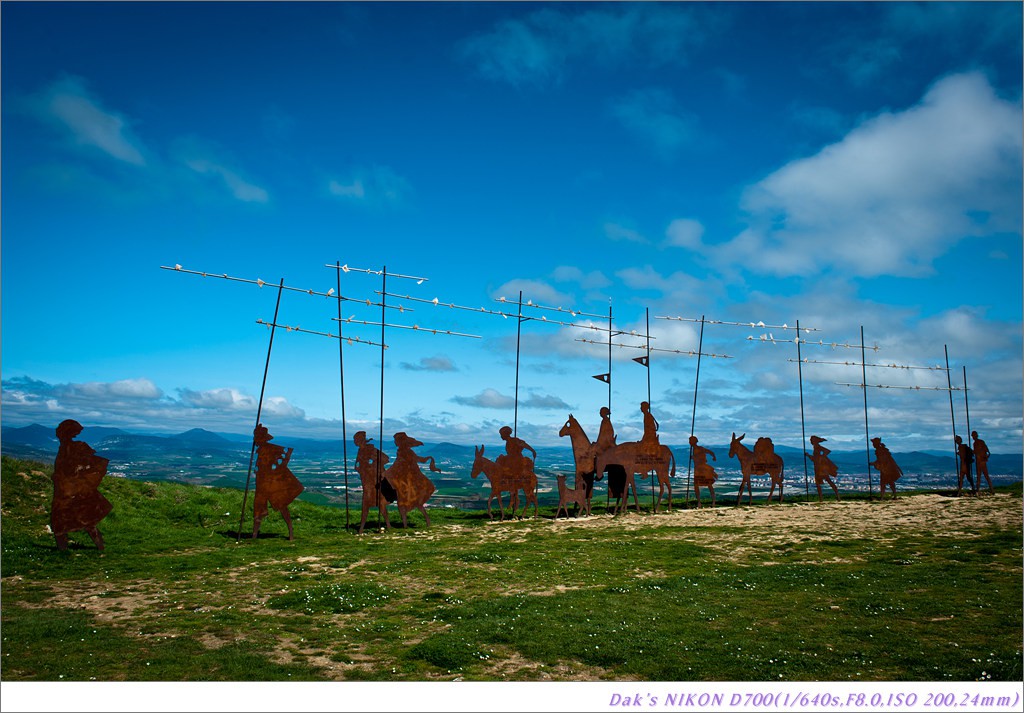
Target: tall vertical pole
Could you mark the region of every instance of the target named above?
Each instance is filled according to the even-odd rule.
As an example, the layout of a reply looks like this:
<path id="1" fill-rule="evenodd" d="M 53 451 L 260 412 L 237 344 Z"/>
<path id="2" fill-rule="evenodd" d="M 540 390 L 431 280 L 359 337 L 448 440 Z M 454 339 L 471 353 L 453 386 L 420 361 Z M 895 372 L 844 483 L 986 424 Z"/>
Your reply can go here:
<path id="1" fill-rule="evenodd" d="M 518 304 L 517 329 L 516 369 L 515 378 L 514 420 L 513 436 L 517 436 L 518 406 L 519 375 L 520 361 L 520 348 L 522 316 L 522 292 L 520 289 Z"/>
<path id="2" fill-rule="evenodd" d="M 609 298 L 609 307 L 608 348 L 608 377 L 607 382 L 608 388 L 607 405 L 609 412 L 611 411 L 612 395 L 612 373 L 611 369 L 612 365 L 612 309 L 611 298 Z M 611 490 L 610 486 L 606 491 L 606 511 L 610 504 L 610 494 Z M 623 499 L 628 503 L 627 493 L 623 492 Z"/>
<path id="3" fill-rule="evenodd" d="M 959 482 L 960 463 L 959 460 L 959 450 L 955 441 L 956 434 L 954 406 L 948 352 L 948 345 L 944 345 L 947 378 L 947 382 L 950 404 L 950 408 L 952 428 L 955 470 Z"/>
<path id="4" fill-rule="evenodd" d="M 608 354 L 608 408 L 611 412 L 612 392 L 612 309 L 611 300 L 609 305 Z"/>
<path id="5" fill-rule="evenodd" d="M 869 489 L 869 500 L 873 500 L 873 484 L 870 464 L 871 460 L 869 448 L 870 444 L 868 418 L 866 371 L 866 352 L 864 338 L 864 329 L 862 324 L 860 328 L 861 336 L 862 364 L 862 385 L 864 408 L 864 415 L 866 446 L 867 466 L 867 470 Z"/>
<path id="6" fill-rule="evenodd" d="M 701 326 L 699 334 L 698 351 L 697 355 L 698 357 L 695 380 L 693 406 L 691 420 L 691 428 L 690 437 L 694 435 L 696 409 L 702 351 L 702 344 L 705 319 L 703 314 L 701 320 Z M 689 452 L 687 475 L 686 496 L 686 500 L 687 506 L 689 501 L 693 446 L 691 444 Z"/>
<path id="7" fill-rule="evenodd" d="M 805 489 L 807 497 L 809 497 L 809 479 L 806 452 L 806 442 L 804 399 L 802 384 L 802 366 L 800 340 L 800 332 L 799 319 L 796 322 L 796 330 L 797 334 L 796 343 L 798 355 L 798 375 L 800 402 L 801 426 L 802 439 L 801 444 L 802 458 L 805 474 Z"/>
<path id="8" fill-rule="evenodd" d="M 383 453 L 384 382 L 385 374 L 385 356 L 386 288 L 386 266 L 382 268 L 381 313 L 381 362 L 380 385 L 380 411 L 378 447 Z M 374 495 L 375 499 L 380 497 L 383 474 L 381 461 L 383 457 L 379 456 L 376 459 L 376 491 Z M 378 527 L 380 527 L 379 519 L 380 515 L 378 507 Z"/>
<path id="9" fill-rule="evenodd" d="M 645 308 L 645 313 L 646 327 L 645 332 L 646 336 L 647 378 L 647 400 L 650 405 L 651 402 L 651 386 L 650 363 L 650 339 L 649 316 L 649 308 Z M 656 507 L 654 492 L 654 472 L 652 469 L 649 473 L 651 481 L 652 514 Z"/>
<path id="10" fill-rule="evenodd" d="M 349 486 L 348 475 L 345 394 L 344 368 L 343 355 L 343 326 L 342 317 L 340 277 L 342 271 L 340 267 L 340 261 L 336 261 L 336 275 L 337 281 L 336 290 L 337 308 L 339 331 L 339 360 L 341 403 L 341 414 L 343 438 L 342 442 L 343 458 L 343 468 L 345 489 L 346 531 L 349 527 Z"/>
<path id="11" fill-rule="evenodd" d="M 252 473 L 253 463 L 256 448 L 255 435 L 255 429 L 260 424 L 262 407 L 263 403 L 268 372 L 280 302 L 283 289 L 284 281 L 281 277 L 275 308 L 264 371 L 257 411 L 256 423 L 248 470 L 238 530 L 236 534 L 236 543 L 240 542 L 242 526 L 244 521 L 245 512 Z"/>
<path id="12" fill-rule="evenodd" d="M 967 432 L 966 437 L 967 443 L 970 443 L 970 435 L 971 431 L 969 413 L 968 391 L 966 366 L 964 364 L 963 369 L 964 395 L 965 399 L 966 423 Z M 977 496 L 980 492 L 980 477 L 972 479 L 971 467 L 968 463 L 967 472 L 968 482 L 972 485 L 972 489 Z"/>

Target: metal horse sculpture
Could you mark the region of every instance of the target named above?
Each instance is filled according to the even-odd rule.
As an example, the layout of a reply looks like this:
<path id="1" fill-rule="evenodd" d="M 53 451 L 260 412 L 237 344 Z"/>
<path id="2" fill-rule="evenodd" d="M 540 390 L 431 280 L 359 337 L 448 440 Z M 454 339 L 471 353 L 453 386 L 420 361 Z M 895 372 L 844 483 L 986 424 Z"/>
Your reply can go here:
<path id="1" fill-rule="evenodd" d="M 745 485 L 748 492 L 748 504 L 752 504 L 751 474 L 768 474 L 771 479 L 771 487 L 767 500 L 770 504 L 774 492 L 775 486 L 779 486 L 779 502 L 782 503 L 783 495 L 783 480 L 784 464 L 782 458 L 775 453 L 772 446 L 770 455 L 764 456 L 760 455 L 762 443 L 771 446 L 771 439 L 759 438 L 753 452 L 741 443 L 746 434 L 737 437 L 733 432 L 728 457 L 738 457 L 741 467 L 742 479 L 737 496 L 736 506 L 740 504 L 743 490 Z"/>
<path id="2" fill-rule="evenodd" d="M 498 498 L 501 519 L 504 519 L 504 511 L 501 499 L 501 492 L 510 492 L 511 515 L 514 516 L 519 502 L 518 490 L 523 489 L 526 501 L 519 517 L 532 502 L 535 509 L 534 516 L 538 516 L 539 508 L 537 497 L 537 478 L 531 467 L 525 474 L 511 474 L 501 467 L 496 462 L 484 457 L 484 448 L 482 444 L 479 449 L 475 449 L 475 457 L 471 472 L 471 477 L 475 478 L 482 472 L 490 481 L 492 489 L 488 501 L 488 516 L 491 517 L 491 502 L 494 497 Z"/>
<path id="3" fill-rule="evenodd" d="M 475 448 L 475 456 L 471 471 L 471 477 L 475 478 L 482 473 L 488 478 L 491 486 L 491 492 L 488 498 L 487 505 L 488 517 L 493 519 L 491 503 L 497 496 L 499 507 L 500 519 L 504 520 L 505 513 L 501 497 L 501 492 L 509 492 L 513 515 L 518 504 L 518 487 L 514 488 L 508 481 L 508 477 L 503 470 L 498 468 L 496 463 L 484 457 L 484 447 L 482 444 L 479 448 Z"/>
<path id="4" fill-rule="evenodd" d="M 559 432 L 560 437 L 570 436 L 575 463 L 576 473 L 574 488 L 578 489 L 582 483 L 586 485 L 587 505 L 589 509 L 593 491 L 593 484 L 595 480 L 601 480 L 603 473 L 595 471 L 595 464 L 597 453 L 596 445 L 590 441 L 583 429 L 573 415 L 569 414 L 568 419 Z"/>
<path id="5" fill-rule="evenodd" d="M 654 454 L 646 453 L 639 442 L 627 442 L 608 449 L 598 454 L 595 459 L 595 469 L 597 473 L 604 473 L 610 464 L 617 464 L 622 466 L 627 475 L 626 488 L 623 492 L 626 500 L 624 504 L 628 510 L 628 487 L 633 486 L 634 504 L 639 512 L 635 485 L 634 474 L 639 473 L 644 474 L 651 470 L 656 472 L 659 483 L 659 495 L 654 511 L 658 512 L 666 490 L 668 494 L 668 507 L 671 511 L 672 501 L 672 487 L 670 478 L 675 475 L 675 461 L 673 452 L 666 446 L 660 445 Z M 618 503 L 614 511 L 618 512 Z"/>

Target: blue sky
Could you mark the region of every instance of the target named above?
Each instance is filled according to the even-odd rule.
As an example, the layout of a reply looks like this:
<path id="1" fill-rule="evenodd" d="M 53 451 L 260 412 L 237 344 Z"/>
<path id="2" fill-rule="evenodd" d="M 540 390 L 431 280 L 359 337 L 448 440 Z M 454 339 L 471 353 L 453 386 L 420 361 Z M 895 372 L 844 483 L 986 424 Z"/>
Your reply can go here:
<path id="1" fill-rule="evenodd" d="M 255 321 L 272 319 L 277 282 L 323 292 L 336 285 L 332 263 L 427 277 L 427 283 L 389 279 L 388 291 L 472 307 L 500 308 L 500 296 L 603 315 L 612 307 L 615 329 L 643 332 L 649 311 L 653 348 L 695 351 L 699 326 L 664 316 L 817 328 L 806 339 L 853 344 L 865 329 L 869 363 L 941 366 L 947 345 L 956 386 L 967 367 L 971 423 L 996 451 L 1019 451 L 1022 435 L 1021 5 L 1017 3 L 59 3 L 9 2 L 2 4 L 2 416 L 4 425 L 82 423 L 168 433 L 194 427 L 248 434 L 253 426 L 270 332 Z M 385 376 L 385 443 L 400 429 L 425 441 L 498 442 L 497 430 L 514 419 L 516 323 L 496 316 L 405 301 L 414 311 L 388 314 L 390 322 L 480 335 L 479 340 L 389 329 Z M 763 343 L 761 335 L 793 340 L 793 331 L 706 325 L 703 351 L 734 357 L 702 359 L 695 431 L 705 444 L 726 442 L 733 430 L 798 447 L 801 428 L 795 344 Z M 590 377 L 607 371 L 607 348 L 576 340 L 606 336 L 532 320 L 522 323 L 518 432 L 535 445 L 553 445 L 569 411 L 595 436 L 608 387 Z M 296 332 L 277 332 L 262 417 L 275 435 L 341 437 L 338 341 Z M 952 449 L 949 399 L 943 371 L 868 368 L 868 383 L 924 389 L 868 389 L 870 431 L 896 449 Z M 802 366 L 806 427 L 840 449 L 864 447 L 863 398 L 858 367 L 809 363 Z M 651 400 L 666 443 L 683 443 L 690 432 L 697 359 L 668 352 L 651 353 Z M 353 343 L 345 349 L 347 429 L 376 432 L 380 405 L 380 350 Z M 620 441 L 638 437 L 649 372 L 630 360 L 642 351 L 614 349 L 612 411 Z M 336 333 L 335 301 L 286 291 L 279 322 Z M 377 301 L 381 277 L 351 271 L 342 277 L 342 295 Z M 805 345 L 802 356 L 813 361 L 859 361 L 859 350 Z M 173 265 L 271 283 L 264 288 L 160 270 Z M 344 316 L 378 322 L 380 310 L 347 301 Z M 378 341 L 378 329 L 347 324 L 345 334 Z M 963 393 L 953 393 L 958 430 L 965 433 Z"/>

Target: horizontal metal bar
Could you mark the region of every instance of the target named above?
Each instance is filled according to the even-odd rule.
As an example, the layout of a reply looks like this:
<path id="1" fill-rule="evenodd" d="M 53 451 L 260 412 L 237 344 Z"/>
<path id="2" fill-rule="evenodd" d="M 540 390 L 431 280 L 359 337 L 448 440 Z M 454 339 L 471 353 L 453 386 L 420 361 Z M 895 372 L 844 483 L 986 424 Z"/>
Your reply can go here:
<path id="1" fill-rule="evenodd" d="M 428 327 L 422 327 L 418 325 L 406 325 L 359 320 L 352 318 L 347 318 L 339 319 L 336 317 L 331 320 L 346 323 L 374 326 L 381 326 L 389 328 L 394 328 L 405 329 L 430 333 L 471 338 L 482 338 L 478 335 L 476 335 L 454 332 L 447 330 L 439 329 Z"/>
<path id="2" fill-rule="evenodd" d="M 332 333 L 305 329 L 298 327 L 267 322 L 261 319 L 257 319 L 256 323 L 269 327 L 275 327 L 283 329 L 287 331 L 293 331 L 346 340 L 349 344 L 356 343 L 378 346 L 382 346 L 382 344 L 354 337 L 337 335 Z M 383 345 L 386 350 L 387 345 Z"/>
<path id="3" fill-rule="evenodd" d="M 326 264 L 323 266 L 334 269 L 340 270 L 345 273 L 352 272 L 357 272 L 374 275 L 392 277 L 415 280 L 421 284 L 429 279 L 424 277 L 413 276 L 390 272 L 383 269 L 379 270 L 374 270 L 370 269 L 349 267 L 347 264 L 339 266 L 337 265 Z"/>
<path id="4" fill-rule="evenodd" d="M 934 366 L 917 366 L 893 364 L 876 364 L 846 361 L 842 362 L 814 360 L 805 359 L 799 360 L 801 363 L 814 364 L 825 364 L 855 366 L 882 368 L 931 370 L 936 371 L 947 371 L 946 367 Z M 798 360 L 794 359 L 786 359 L 790 362 L 797 362 Z"/>
<path id="5" fill-rule="evenodd" d="M 612 342 L 611 346 L 616 347 L 643 349 L 653 352 L 660 352 L 671 353 L 690 356 L 696 356 L 700 355 L 715 358 L 734 358 L 730 355 L 709 353 L 681 350 L 676 350 L 664 348 L 648 348 L 644 345 L 633 345 L 617 343 Z M 577 338 L 576 341 L 603 346 L 608 346 L 608 341 L 603 341 L 590 340 L 583 338 Z"/>
<path id="6" fill-rule="evenodd" d="M 779 325 L 768 325 L 761 321 L 757 322 L 736 322 L 706 319 L 688 318 L 677 316 L 656 316 L 655 319 L 661 319 L 675 321 L 701 323 L 715 325 L 733 326 L 763 329 L 790 329 L 795 330 L 798 328 L 787 324 Z M 803 332 L 809 332 L 820 331 L 819 329 L 800 326 L 799 330 Z"/>
<path id="7" fill-rule="evenodd" d="M 881 385 L 882 384 L 866 384 L 870 388 L 892 389 L 915 390 L 953 391 L 964 391 L 959 387 L 935 387 L 913 386 Z M 851 383 L 833 382 L 838 385 L 862 388 L 866 385 L 859 383 Z"/>

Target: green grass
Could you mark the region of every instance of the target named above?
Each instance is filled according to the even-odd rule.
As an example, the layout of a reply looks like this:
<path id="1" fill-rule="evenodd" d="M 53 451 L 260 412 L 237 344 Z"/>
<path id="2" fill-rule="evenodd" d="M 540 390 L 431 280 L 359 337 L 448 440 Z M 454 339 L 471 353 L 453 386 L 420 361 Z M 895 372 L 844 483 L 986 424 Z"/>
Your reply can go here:
<path id="1" fill-rule="evenodd" d="M 740 528 L 723 516 L 694 521 L 642 514 L 553 524 L 553 508 L 542 508 L 542 518 L 491 524 L 483 513 L 433 509 L 429 529 L 419 513 L 410 515 L 410 529 L 397 528 L 354 536 L 359 514 L 335 508 L 302 501 L 292 507 L 296 539 L 289 542 L 281 517 L 271 512 L 257 541 L 238 537 L 240 491 L 105 478 L 102 488 L 115 509 L 101 524 L 108 550 L 99 554 L 86 535 L 76 535 L 68 552 L 58 552 L 48 531 L 49 466 L 2 459 L 2 676 L 4 680 L 532 680 L 549 679 L 740 680 L 1021 680 L 1022 574 L 1020 487 L 1003 490 L 1001 496 L 957 504 L 1005 514 L 943 529 L 943 519 L 930 529 L 903 527 L 897 520 L 861 536 L 821 537 L 794 529 L 782 534 L 756 522 Z M 821 532 L 829 530 L 823 508 Z M 772 540 L 749 546 L 770 533 Z"/>

